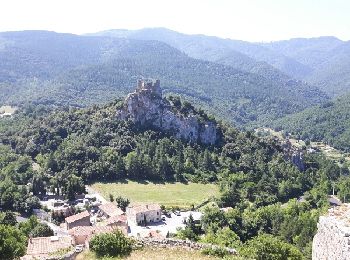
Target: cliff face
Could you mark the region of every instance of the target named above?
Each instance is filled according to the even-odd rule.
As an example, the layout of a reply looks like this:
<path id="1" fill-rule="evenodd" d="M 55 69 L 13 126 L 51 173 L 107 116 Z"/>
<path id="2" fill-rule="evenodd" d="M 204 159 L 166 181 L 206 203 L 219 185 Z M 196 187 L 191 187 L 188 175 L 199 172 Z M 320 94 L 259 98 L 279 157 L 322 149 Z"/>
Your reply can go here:
<path id="1" fill-rule="evenodd" d="M 318 230 L 313 240 L 312 253 L 312 260 L 346 260 L 350 259 L 350 205 L 343 205 L 335 209 L 330 210 L 327 216 L 321 216 L 318 223 Z"/>
<path id="2" fill-rule="evenodd" d="M 285 157 L 285 159 L 291 161 L 300 171 L 304 171 L 305 169 L 304 158 L 304 154 L 302 150 L 293 146 L 289 140 L 286 140 L 286 141 L 282 143 L 282 146 Z"/>
<path id="3" fill-rule="evenodd" d="M 200 142 L 204 144 L 215 144 L 218 138 L 216 123 L 209 120 L 204 120 L 193 111 L 189 111 L 186 115 L 178 111 L 170 101 L 162 97 L 159 81 L 145 81 L 139 80 L 136 91 L 127 95 L 122 108 L 117 111 L 117 118 L 123 120 L 130 120 L 135 123 L 151 126 L 161 130 L 171 132 L 174 136 L 193 142 Z"/>

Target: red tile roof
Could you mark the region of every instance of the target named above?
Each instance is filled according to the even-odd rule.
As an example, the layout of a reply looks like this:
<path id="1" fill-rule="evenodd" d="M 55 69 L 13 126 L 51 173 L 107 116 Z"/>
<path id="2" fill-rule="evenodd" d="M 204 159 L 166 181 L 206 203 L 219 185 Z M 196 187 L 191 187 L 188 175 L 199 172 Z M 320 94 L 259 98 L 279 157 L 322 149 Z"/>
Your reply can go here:
<path id="1" fill-rule="evenodd" d="M 40 257 L 38 256 L 45 256 L 51 253 L 57 252 L 58 250 L 63 249 L 70 248 L 72 245 L 72 237 L 70 236 L 62 236 L 60 237 L 54 236 L 50 237 L 41 237 L 33 238 L 28 241 L 27 254 L 28 255 Z"/>
<path id="2" fill-rule="evenodd" d="M 93 234 L 108 233 L 113 231 L 114 229 L 113 227 L 107 226 L 77 226 L 79 227 L 74 227 L 74 228 L 68 231 L 70 235 L 77 236 L 89 236 Z"/>
<path id="3" fill-rule="evenodd" d="M 130 207 L 129 207 L 133 212 L 135 214 L 142 212 L 144 212 L 156 210 L 161 210 L 160 205 L 158 204 L 144 204 L 140 205 L 134 205 Z"/>
<path id="4" fill-rule="evenodd" d="M 66 222 L 68 223 L 72 223 L 78 220 L 88 217 L 90 217 L 90 215 L 88 211 L 84 211 L 84 212 L 79 213 L 66 218 L 65 219 Z"/>
<path id="5" fill-rule="evenodd" d="M 109 217 L 116 216 L 124 214 L 124 212 L 119 208 L 118 208 L 116 204 L 112 202 L 108 202 L 110 203 L 103 204 L 99 206 L 99 209 L 109 216 Z"/>
<path id="6" fill-rule="evenodd" d="M 125 215 L 118 215 L 120 216 L 115 216 L 108 218 L 106 224 L 109 225 L 114 224 L 120 222 L 127 224 L 127 216 Z"/>
<path id="7" fill-rule="evenodd" d="M 121 227 L 109 226 L 80 226 L 74 228 L 69 231 L 69 234 L 73 236 L 84 236 L 91 237 L 91 236 L 103 233 L 108 233 L 112 232 L 117 229 L 121 231 L 126 235 L 127 235 L 127 229 Z"/>

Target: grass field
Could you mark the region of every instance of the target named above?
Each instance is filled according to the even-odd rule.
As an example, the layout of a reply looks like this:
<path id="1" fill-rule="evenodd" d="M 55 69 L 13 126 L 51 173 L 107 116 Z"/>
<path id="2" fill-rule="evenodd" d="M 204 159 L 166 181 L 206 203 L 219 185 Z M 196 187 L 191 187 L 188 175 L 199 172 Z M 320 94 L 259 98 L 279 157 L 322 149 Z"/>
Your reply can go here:
<path id="1" fill-rule="evenodd" d="M 131 203 L 148 203 L 153 202 L 161 204 L 167 207 L 172 207 L 189 208 L 192 204 L 196 205 L 213 196 L 217 196 L 219 193 L 219 189 L 217 185 L 213 184 L 187 183 L 189 184 L 181 183 L 162 183 L 142 182 L 142 183 L 131 181 L 122 181 L 124 182 L 112 183 L 96 183 L 91 186 L 97 192 L 101 194 L 105 199 L 109 200 L 109 194 L 111 194 L 115 197 L 120 196 L 126 197 L 130 199 Z"/>
<path id="2" fill-rule="evenodd" d="M 150 248 L 148 247 L 141 250 L 136 250 L 132 252 L 130 256 L 121 259 L 136 260 L 151 260 L 149 259 L 156 260 L 196 260 L 205 259 L 209 260 L 220 259 L 218 258 L 211 257 L 201 254 L 201 251 L 193 251 L 177 249 L 155 248 Z M 91 251 L 87 251 L 82 253 L 77 256 L 76 260 L 116 260 L 122 258 L 97 258 L 94 253 L 90 252 Z"/>

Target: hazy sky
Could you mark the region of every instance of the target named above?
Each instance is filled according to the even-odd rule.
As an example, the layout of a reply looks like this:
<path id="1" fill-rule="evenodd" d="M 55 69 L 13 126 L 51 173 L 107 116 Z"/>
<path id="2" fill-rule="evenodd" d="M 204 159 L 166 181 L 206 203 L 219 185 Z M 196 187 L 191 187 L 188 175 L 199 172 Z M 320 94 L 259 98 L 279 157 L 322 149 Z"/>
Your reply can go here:
<path id="1" fill-rule="evenodd" d="M 222 37 L 252 41 L 268 41 L 286 39 L 297 37 L 310 37 L 332 35 L 344 40 L 350 40 L 350 0 L 178 0 L 174 1 L 164 0 L 68 0 L 0 0 L 0 31 L 39 29 L 80 34 L 110 29 L 138 29 L 146 27 L 166 27 L 181 32 L 193 34 L 198 33 Z"/>

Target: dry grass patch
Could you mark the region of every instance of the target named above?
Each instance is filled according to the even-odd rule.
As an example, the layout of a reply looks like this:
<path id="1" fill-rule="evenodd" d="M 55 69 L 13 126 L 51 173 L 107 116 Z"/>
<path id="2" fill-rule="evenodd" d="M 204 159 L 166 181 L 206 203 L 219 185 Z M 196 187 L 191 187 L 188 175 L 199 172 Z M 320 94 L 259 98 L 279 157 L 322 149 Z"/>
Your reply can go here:
<path id="1" fill-rule="evenodd" d="M 204 255 L 199 251 L 192 251 L 179 249 L 159 248 L 153 248 L 147 247 L 142 249 L 133 251 L 130 256 L 123 258 L 97 258 L 95 254 L 91 251 L 87 251 L 82 253 L 77 256 L 76 260 L 115 260 L 119 259 L 138 260 L 151 260 L 149 259 L 156 260 L 198 260 L 202 259 L 207 260 L 219 259 L 217 258 Z"/>

